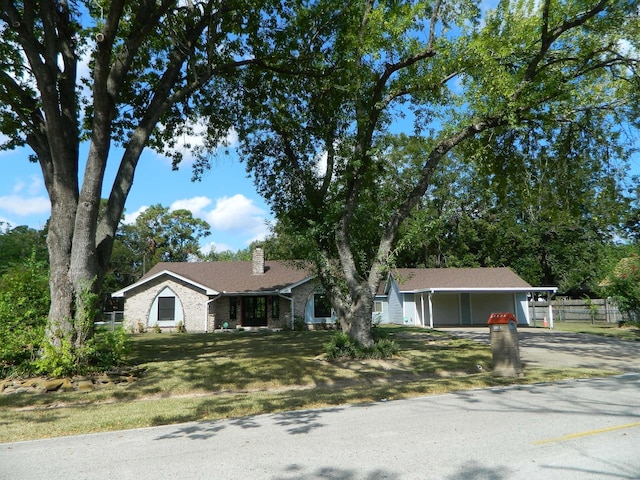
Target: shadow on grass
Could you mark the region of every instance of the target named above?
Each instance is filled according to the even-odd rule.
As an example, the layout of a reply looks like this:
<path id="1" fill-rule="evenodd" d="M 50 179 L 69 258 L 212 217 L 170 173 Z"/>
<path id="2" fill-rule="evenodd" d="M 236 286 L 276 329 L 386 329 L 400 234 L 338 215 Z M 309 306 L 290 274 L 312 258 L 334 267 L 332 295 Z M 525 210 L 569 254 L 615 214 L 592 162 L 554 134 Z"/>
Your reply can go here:
<path id="1" fill-rule="evenodd" d="M 323 344 L 329 342 L 332 332 L 299 332 L 253 333 L 244 332 L 231 334 L 145 335 L 134 337 L 134 353 L 131 359 L 132 363 L 147 366 L 147 373 L 134 390 L 141 390 L 147 395 L 176 389 L 195 390 L 206 392 L 219 392 L 245 390 L 284 388 L 295 386 L 310 387 L 338 384 L 342 381 L 359 377 L 366 380 L 389 376 L 392 372 L 383 369 L 365 368 L 364 363 L 332 362 L 320 361 L 316 357 L 323 352 Z M 411 367 L 405 374 L 420 374 L 424 368 L 424 364 Z M 441 368 L 453 368 L 455 362 L 453 358 Z M 476 362 L 480 358 L 466 358 L 465 363 Z M 127 398 L 127 393 L 119 392 L 120 398 Z M 445 361 L 445 355 L 441 355 L 436 361 Z"/>

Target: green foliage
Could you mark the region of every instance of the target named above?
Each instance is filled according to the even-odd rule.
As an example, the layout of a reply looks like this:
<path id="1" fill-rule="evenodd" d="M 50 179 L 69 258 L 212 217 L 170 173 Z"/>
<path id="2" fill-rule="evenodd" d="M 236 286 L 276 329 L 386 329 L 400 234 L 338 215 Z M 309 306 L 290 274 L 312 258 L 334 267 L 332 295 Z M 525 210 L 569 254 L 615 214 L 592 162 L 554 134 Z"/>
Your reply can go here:
<path id="1" fill-rule="evenodd" d="M 24 264 L 12 266 L 5 274 L 0 277 L 0 376 L 30 374 L 33 370 L 33 362 L 37 357 L 43 342 L 44 333 L 49 305 L 48 270 L 45 263 L 36 261 L 32 255 Z"/>
<path id="2" fill-rule="evenodd" d="M 119 327 L 115 329 L 103 332 L 96 336 L 96 345 L 93 354 L 92 363 L 100 370 L 106 370 L 113 367 L 122 366 L 126 361 L 127 356 L 131 353 L 131 338 L 123 327 Z"/>
<path id="3" fill-rule="evenodd" d="M 628 163 L 629 148 L 619 126 L 634 120 L 629 85 L 638 85 L 638 60 L 633 47 L 638 40 L 637 11 L 629 3 L 500 1 L 490 9 L 473 2 L 304 2 L 291 10 L 277 30 L 263 29 L 264 48 L 279 67 L 288 66 L 292 51 L 300 75 L 282 75 L 279 68 L 246 69 L 240 117 L 236 123 L 242 154 L 258 188 L 278 218 L 278 247 L 287 255 L 300 252 L 313 263 L 343 325 L 363 324 L 365 315 L 356 306 L 365 305 L 396 258 L 394 249 L 402 223 L 421 206 L 434 204 L 413 228 L 412 238 L 422 242 L 411 255 L 424 262 L 445 265 L 511 265 L 534 284 L 557 284 L 565 291 L 583 292 L 596 284 L 599 240 L 611 238 L 608 222 L 618 213 L 616 165 Z M 458 198 L 447 195 L 468 181 L 476 182 Z M 437 175 L 444 161 L 454 162 L 452 173 Z M 414 248 L 408 239 L 401 247 Z M 459 182 L 454 173 L 466 175 Z"/>
<path id="4" fill-rule="evenodd" d="M 478 267 L 509 266 L 532 285 L 557 285 L 561 293 L 577 296 L 590 295 L 607 272 L 607 258 L 614 241 L 613 233 L 625 210 L 625 202 L 620 193 L 622 179 L 606 165 L 600 163 L 599 157 L 586 151 L 588 142 L 574 147 L 571 165 L 565 160 L 553 160 L 547 155 L 556 150 L 555 156 L 564 158 L 568 155 L 559 151 L 562 141 L 547 144 L 546 153 L 534 149 L 528 154 L 514 150 L 509 153 L 500 151 L 508 145 L 483 146 L 475 141 L 469 150 L 462 149 L 441 163 L 441 167 L 433 176 L 432 185 L 401 229 L 395 259 L 396 265 L 404 267 Z M 505 165 L 507 157 L 519 167 L 499 174 L 487 174 L 488 163 L 495 162 L 498 155 L 501 159 L 499 165 Z M 407 149 L 406 144 L 418 142 L 413 138 L 408 138 L 403 142 L 397 141 L 392 154 L 399 156 Z"/>
<path id="5" fill-rule="evenodd" d="M 81 348 L 77 348 L 70 339 L 62 338 L 60 348 L 54 347 L 44 340 L 44 334 L 49 306 L 48 270 L 46 262 L 37 261 L 33 254 L 25 263 L 15 265 L 0 277 L 0 376 L 26 376 L 36 374 L 51 376 L 61 376 L 105 370 L 122 364 L 128 354 L 129 338 L 122 329 L 105 332 L 86 342 Z M 82 318 L 83 324 L 77 331 L 86 332 L 92 330 L 95 311 L 91 306 L 95 303 L 96 295 L 84 290 L 82 294 L 84 303 L 88 308 Z"/>
<path id="6" fill-rule="evenodd" d="M 608 295 L 614 298 L 621 312 L 627 321 L 632 322 L 636 322 L 640 321 L 640 257 L 634 255 L 623 259 L 619 262 L 605 282 L 606 286 L 604 288 Z"/>
<path id="7" fill-rule="evenodd" d="M 40 231 L 24 226 L 20 226 L 13 228 L 7 227 L 3 229 L 3 222 L 0 222 L 0 275 L 5 273 L 13 266 L 24 263 L 26 258 L 32 257 L 37 261 L 47 261 L 46 233 L 46 229 Z"/>
<path id="8" fill-rule="evenodd" d="M 347 334 L 340 331 L 334 334 L 329 342 L 324 344 L 324 348 L 328 359 L 348 358 L 355 359 L 379 359 L 390 358 L 397 354 L 399 350 L 398 345 L 392 340 L 386 337 L 376 340 L 373 346 L 365 348 L 360 345 Z"/>
<path id="9" fill-rule="evenodd" d="M 41 356 L 34 363 L 38 374 L 54 377 L 58 377 L 101 372 L 123 365 L 130 350 L 130 337 L 123 328 L 118 328 L 112 331 L 103 332 L 99 335 L 90 339 L 81 348 L 75 348 L 69 340 L 62 338 L 60 347 L 54 347 L 48 343 L 44 343 Z"/>
<path id="10" fill-rule="evenodd" d="M 40 356 L 35 362 L 35 369 L 38 374 L 54 377 L 59 377 L 87 373 L 86 366 L 82 364 L 83 351 L 90 348 L 89 344 L 85 345 L 82 351 L 75 349 L 69 339 L 62 337 L 60 347 L 55 347 L 47 342 L 43 342 L 43 348 Z"/>
<path id="11" fill-rule="evenodd" d="M 306 328 L 306 324 L 304 318 L 298 316 L 294 318 L 293 326 L 293 330 L 296 331 L 304 331 Z"/>

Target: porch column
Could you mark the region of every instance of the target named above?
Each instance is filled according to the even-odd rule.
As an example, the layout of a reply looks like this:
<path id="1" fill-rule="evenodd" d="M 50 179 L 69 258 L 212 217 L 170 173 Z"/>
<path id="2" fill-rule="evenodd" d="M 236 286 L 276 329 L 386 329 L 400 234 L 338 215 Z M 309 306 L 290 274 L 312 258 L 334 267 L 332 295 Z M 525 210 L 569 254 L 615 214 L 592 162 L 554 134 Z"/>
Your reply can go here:
<path id="1" fill-rule="evenodd" d="M 552 329 L 554 328 L 554 322 L 552 305 L 551 296 L 551 291 L 548 291 L 547 294 L 548 315 L 549 321 L 549 328 Z"/>
<path id="2" fill-rule="evenodd" d="M 432 298 L 433 292 L 430 292 L 428 296 L 429 324 L 430 328 L 432 329 L 434 328 L 433 315 L 433 311 Z"/>
<path id="3" fill-rule="evenodd" d="M 421 326 L 424 327 L 425 325 L 425 303 L 424 294 L 423 292 L 420 296 L 421 302 Z"/>

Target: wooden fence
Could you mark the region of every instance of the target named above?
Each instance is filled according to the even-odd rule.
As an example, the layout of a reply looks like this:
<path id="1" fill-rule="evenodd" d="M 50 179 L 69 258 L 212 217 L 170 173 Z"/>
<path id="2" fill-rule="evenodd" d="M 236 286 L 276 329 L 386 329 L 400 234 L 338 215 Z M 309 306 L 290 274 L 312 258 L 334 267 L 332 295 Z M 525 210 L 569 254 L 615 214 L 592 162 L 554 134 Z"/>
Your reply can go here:
<path id="1" fill-rule="evenodd" d="M 611 300 L 605 299 L 561 299 L 552 300 L 552 307 L 554 322 L 606 323 L 619 323 L 623 318 L 616 305 Z M 529 302 L 530 321 L 532 326 L 542 326 L 544 320 L 548 315 L 548 306 L 547 302 L 532 302 Z"/>

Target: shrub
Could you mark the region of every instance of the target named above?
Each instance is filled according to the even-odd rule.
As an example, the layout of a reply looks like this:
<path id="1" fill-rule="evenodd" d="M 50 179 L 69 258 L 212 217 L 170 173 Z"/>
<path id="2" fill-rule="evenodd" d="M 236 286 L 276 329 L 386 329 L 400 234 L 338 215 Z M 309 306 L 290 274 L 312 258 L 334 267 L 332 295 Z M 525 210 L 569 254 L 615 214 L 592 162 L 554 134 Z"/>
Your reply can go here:
<path id="1" fill-rule="evenodd" d="M 4 377 L 9 376 L 30 375 L 35 368 L 33 364 L 38 355 L 43 343 L 49 305 L 48 269 L 45 263 L 35 261 L 33 256 L 23 264 L 11 267 L 5 274 L 0 277 L 0 375 Z"/>
<path id="2" fill-rule="evenodd" d="M 636 254 L 620 261 L 608 279 L 605 289 L 607 294 L 614 298 L 620 311 L 627 322 L 635 322 L 640 321 L 640 259 Z"/>
<path id="3" fill-rule="evenodd" d="M 324 345 L 325 351 L 328 359 L 333 359 L 346 357 L 353 358 L 357 357 L 358 350 L 358 346 L 355 341 L 351 339 L 348 335 L 342 332 L 338 332 L 333 335 L 330 341 Z"/>
<path id="4" fill-rule="evenodd" d="M 124 328 L 120 327 L 112 331 L 106 331 L 87 341 L 82 348 L 74 348 L 67 339 L 63 339 L 60 348 L 55 348 L 45 341 L 43 345 L 42 354 L 34 363 L 38 374 L 54 377 L 58 377 L 101 372 L 123 365 L 130 350 L 130 338 Z"/>
<path id="5" fill-rule="evenodd" d="M 86 368 L 81 364 L 78 353 L 67 339 L 62 339 L 62 344 L 59 348 L 55 348 L 47 342 L 43 342 L 42 354 L 34 363 L 38 374 L 54 377 L 59 377 L 71 375 L 79 373 L 86 373 Z"/>
<path id="6" fill-rule="evenodd" d="M 324 344 L 325 351 L 328 359 L 344 358 L 361 359 L 376 359 L 391 358 L 399 352 L 399 347 L 394 341 L 387 338 L 383 338 L 376 340 L 374 335 L 374 344 L 370 347 L 364 347 L 344 333 L 340 331 L 334 334 L 330 342 Z"/>
<path id="7" fill-rule="evenodd" d="M 35 261 L 33 256 L 22 264 L 11 267 L 0 279 L 0 377 L 25 376 L 39 374 L 56 377 L 107 370 L 123 363 L 128 353 L 129 337 L 122 328 L 97 334 L 94 338 L 88 340 L 82 348 L 76 348 L 67 340 L 57 349 L 45 341 L 45 330 L 50 301 L 48 281 L 49 273 L 46 263 Z M 91 330 L 94 312 L 88 310 L 83 327 L 85 333 Z M 87 293 L 85 300 L 89 302 L 93 301 L 92 294 Z"/>
<path id="8" fill-rule="evenodd" d="M 303 317 L 295 317 L 293 325 L 293 329 L 296 331 L 303 331 L 306 329 L 306 325 Z"/>

